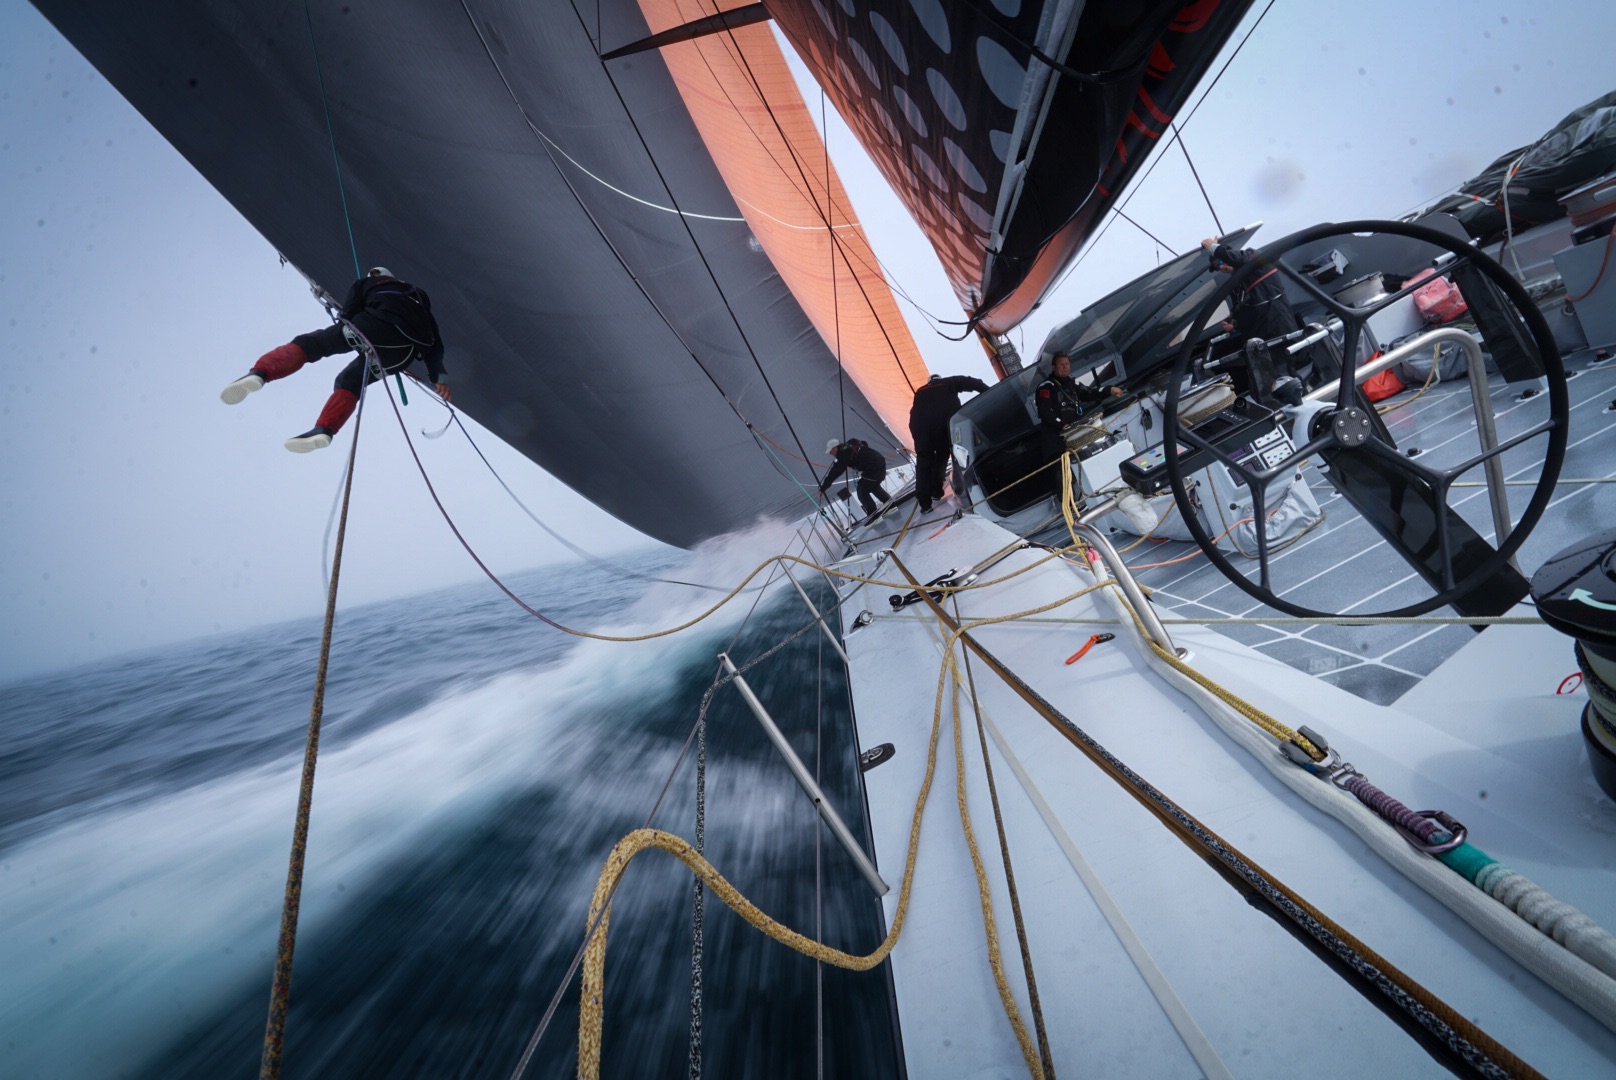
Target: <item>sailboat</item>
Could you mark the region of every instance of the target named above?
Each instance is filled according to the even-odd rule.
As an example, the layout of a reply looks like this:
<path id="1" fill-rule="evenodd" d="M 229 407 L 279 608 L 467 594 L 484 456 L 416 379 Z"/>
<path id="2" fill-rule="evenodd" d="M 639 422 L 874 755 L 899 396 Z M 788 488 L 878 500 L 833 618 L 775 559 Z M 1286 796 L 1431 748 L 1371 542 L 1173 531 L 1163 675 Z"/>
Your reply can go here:
<path id="1" fill-rule="evenodd" d="M 1274 399 L 1257 351 L 1235 368 L 1259 374 L 1206 417 L 1184 408 L 1222 361 L 1212 329 L 1236 287 L 1192 251 L 1022 362 L 1005 335 L 1038 304 L 1147 159 L 1250 5 L 774 1 L 729 11 L 650 0 L 535 10 L 515 4 L 237 7 L 205 3 L 112 12 L 45 0 L 40 9 L 309 277 L 338 292 L 356 251 L 383 248 L 433 288 L 440 319 L 465 347 L 457 403 L 539 464 L 649 535 L 686 545 L 766 515 L 796 517 L 820 474 L 812 431 L 900 450 L 909 398 L 927 376 L 763 19 L 773 19 L 928 235 L 1001 381 L 954 419 L 963 474 L 945 511 L 913 516 L 910 488 L 870 521 L 831 508 L 803 522 L 805 558 L 832 579 L 863 755 L 866 836 L 844 829 L 893 937 L 879 961 L 899 1017 L 898 1069 L 918 1077 L 1048 1074 L 1283 1075 L 1361 1072 L 1598 1075 L 1616 1058 L 1609 944 L 1611 801 L 1597 789 L 1602 714 L 1567 683 L 1601 687 L 1597 634 L 1574 617 L 1549 627 L 1519 606 L 1538 567 L 1603 527 L 1596 518 L 1541 532 L 1573 450 L 1594 471 L 1600 455 L 1570 424 L 1611 396 L 1592 340 L 1566 362 L 1525 286 L 1438 224 L 1322 226 L 1262 249 L 1316 321 L 1273 349 L 1335 359 L 1300 404 Z M 1053 469 L 1060 491 L 1009 503 L 989 463 L 1033 429 L 1025 391 L 1055 350 L 1088 348 L 1090 373 L 1133 394 L 1129 407 Z M 1452 607 L 1445 653 L 1422 669 L 1395 650 L 1322 648 L 1279 618 L 1339 620 L 1366 609 L 1413 620 Z M 1442 415 L 1378 413 L 1359 398 L 1358 375 L 1446 345 L 1466 354 L 1465 386 L 1427 388 Z M 1423 270 L 1456 282 L 1477 329 L 1397 334 Z M 1135 495 L 1171 505 L 1189 536 L 1164 549 L 1151 524 L 1128 559 L 1123 468 Z M 1319 675 L 1377 667 L 1419 677 L 1390 703 Z M 1228 587 L 1268 604 L 1247 629 L 1182 622 L 1219 612 Z M 1237 563 L 1210 533 L 1218 512 L 1249 519 L 1256 559 Z M 1574 574 L 1537 597 L 1600 611 L 1614 601 Z M 1452 459 L 1434 425 L 1462 406 L 1499 422 L 1454 421 L 1479 447 Z M 1289 534 L 1268 524 L 1299 484 L 1312 498 Z M 1453 486 L 1508 467 L 1466 511 L 1453 509 Z M 612 1056 L 609 988 L 598 1028 L 579 1044 Z M 1518 505 L 1507 487 L 1521 456 L 1538 459 Z M 1326 539 L 1367 560 L 1305 563 Z M 1364 296 L 1343 297 L 1332 272 L 1367 280 Z M 1159 439 L 1117 433 L 1149 414 Z M 1201 556 L 1187 576 L 1153 564 Z"/>

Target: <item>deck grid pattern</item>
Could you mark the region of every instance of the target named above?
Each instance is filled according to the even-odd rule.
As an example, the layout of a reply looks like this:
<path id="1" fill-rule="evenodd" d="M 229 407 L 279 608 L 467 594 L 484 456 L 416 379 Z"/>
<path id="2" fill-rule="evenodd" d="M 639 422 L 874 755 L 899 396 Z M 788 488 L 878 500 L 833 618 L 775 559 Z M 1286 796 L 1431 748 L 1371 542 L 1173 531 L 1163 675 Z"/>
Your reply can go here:
<path id="1" fill-rule="evenodd" d="M 1463 626 L 1361 626 L 1262 624 L 1216 627 L 1222 634 L 1375 703 L 1389 705 L 1470 640 L 1474 632 Z M 1327 518 L 1313 532 L 1269 560 L 1278 594 L 1309 607 L 1346 614 L 1399 607 L 1431 594 L 1423 583 L 1314 467 L 1305 476 Z M 1272 610 L 1250 598 L 1201 557 L 1159 566 L 1194 551 L 1194 544 L 1172 541 L 1142 545 L 1127 557 L 1140 582 L 1177 615 L 1186 618 L 1256 618 Z M 1616 361 L 1594 364 L 1590 353 L 1568 356 L 1571 432 L 1561 479 L 1616 479 Z M 1439 384 L 1385 418 L 1399 449 L 1419 448 L 1422 463 L 1454 464 L 1478 452 L 1467 380 Z M 1517 558 L 1527 575 L 1557 551 L 1616 522 L 1616 483 L 1563 484 Z M 1547 410 L 1546 394 L 1520 401 L 1521 388 L 1493 375 L 1489 384 L 1500 442 L 1541 421 Z M 1455 488 L 1450 502 L 1485 538 L 1494 536 L 1485 488 Z M 1540 436 L 1503 455 L 1507 480 L 1535 482 L 1546 440 Z M 1532 495 L 1530 486 L 1509 487 L 1511 511 L 1518 514 Z M 1383 404 L 1395 405 L 1414 397 L 1412 389 Z M 1485 480 L 1479 466 L 1461 479 Z"/>

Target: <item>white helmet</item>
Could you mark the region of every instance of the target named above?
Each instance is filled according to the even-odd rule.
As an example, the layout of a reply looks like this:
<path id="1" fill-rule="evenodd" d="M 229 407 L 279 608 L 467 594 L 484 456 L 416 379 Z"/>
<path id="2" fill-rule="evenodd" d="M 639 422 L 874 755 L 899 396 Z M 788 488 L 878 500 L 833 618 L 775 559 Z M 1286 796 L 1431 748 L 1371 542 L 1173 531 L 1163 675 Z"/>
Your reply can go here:
<path id="1" fill-rule="evenodd" d="M 388 268 L 377 266 L 369 269 L 366 274 L 367 277 L 386 277 L 391 278 L 395 276 Z"/>
<path id="2" fill-rule="evenodd" d="M 827 442 L 826 449 L 827 455 L 834 455 L 836 450 L 841 444 L 840 440 L 833 438 Z"/>

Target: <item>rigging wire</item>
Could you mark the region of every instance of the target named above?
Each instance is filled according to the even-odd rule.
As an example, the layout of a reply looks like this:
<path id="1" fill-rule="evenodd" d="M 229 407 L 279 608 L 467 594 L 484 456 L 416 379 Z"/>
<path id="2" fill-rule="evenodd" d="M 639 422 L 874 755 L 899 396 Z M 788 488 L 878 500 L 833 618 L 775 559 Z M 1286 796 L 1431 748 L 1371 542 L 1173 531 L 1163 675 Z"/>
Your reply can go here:
<path id="1" fill-rule="evenodd" d="M 308 0 L 304 0 L 304 8 L 322 108 L 332 152 L 339 196 L 353 259 L 356 280 L 363 274 L 358 254 L 351 218 L 349 214 L 341 168 L 321 65 L 319 60 L 311 11 Z"/>
<path id="2" fill-rule="evenodd" d="M 1159 247 L 1164 248 L 1176 257 L 1178 253 L 1124 212 L 1120 207 L 1114 212 L 1124 220 L 1133 225 L 1156 243 Z"/>
<path id="3" fill-rule="evenodd" d="M 834 354 L 837 368 L 837 382 L 841 428 L 840 436 L 842 443 L 847 441 L 846 407 L 844 382 L 845 375 L 841 350 L 841 331 L 839 301 L 838 276 L 836 272 L 836 246 L 834 242 L 834 201 L 830 182 L 831 171 L 828 144 L 826 94 L 821 86 L 821 123 L 822 145 L 824 149 L 824 174 L 826 178 L 826 200 L 825 223 L 832 233 L 833 242 L 829 250 L 835 336 Z"/>
<path id="4" fill-rule="evenodd" d="M 732 399 L 647 289 L 559 165 L 497 60 L 467 0 L 461 0 L 461 6 L 489 61 L 494 68 L 524 123 L 541 141 L 541 145 L 560 178 L 605 245 L 652 309 L 740 421 L 750 429 L 751 423 Z"/>
<path id="5" fill-rule="evenodd" d="M 1219 236 L 1223 235 L 1224 231 L 1206 188 L 1195 166 L 1187 148 L 1187 144 L 1178 128 L 1176 122 L 1170 122 L 1170 126 L 1176 138 L 1177 144 L 1181 150 L 1211 214 Z"/>
<path id="6" fill-rule="evenodd" d="M 701 262 L 739 337 L 800 451 L 806 456 L 807 451 L 742 325 L 740 319 L 689 223 L 680 218 L 693 249 Z M 671 203 L 677 208 L 678 201 L 637 120 L 627 104 L 609 66 L 602 61 L 600 67 L 612 88 L 625 117 L 634 131 L 648 162 L 656 173 Z M 587 37 L 587 28 L 575 6 L 568 5 L 583 27 Z"/>
<path id="7" fill-rule="evenodd" d="M 1181 140 L 1181 129 L 1189 124 L 1195 114 L 1206 101 L 1218 83 L 1273 7 L 1276 0 L 1270 0 L 1213 79 L 1194 104 L 1181 122 L 1175 122 L 1168 144 Z M 1113 213 L 1120 213 L 1143 188 L 1145 182 L 1166 155 L 1164 146 L 1161 152 L 1157 153 L 1143 173 L 1131 186 L 1128 194 L 1117 207 L 1113 207 Z M 1096 248 L 1109 225 L 1086 248 L 1080 256 L 1070 264 L 1058 283 L 1050 292 L 1054 292 Z"/>
<path id="8" fill-rule="evenodd" d="M 764 92 L 760 81 L 736 38 L 734 28 L 725 27 L 722 37 L 727 41 L 732 56 L 744 69 L 753 90 L 785 147 L 802 186 L 798 188 L 799 193 L 818 213 L 831 241 L 833 251 L 841 254 L 868 309 L 874 314 L 875 306 L 853 266 L 828 214 L 819 211 L 817 202 L 808 196 L 814 187 L 793 143 L 786 135 L 778 117 Z M 916 389 L 885 326 L 878 319 L 877 323 L 899 370 L 912 392 Z M 697 43 L 699 56 L 732 107 L 744 118 L 747 114 L 734 101 L 713 72 L 710 63 Z M 827 168 L 825 179 L 828 202 L 832 193 L 832 178 Z M 777 161 L 776 166 L 789 181 L 790 175 Z M 773 157 L 768 145 L 759 137 L 758 142 Z M 833 283 L 835 278 L 833 262 Z"/>
<path id="9" fill-rule="evenodd" d="M 520 509 L 547 534 L 576 556 L 611 573 L 644 581 L 671 584 L 717 592 L 726 591 L 717 586 L 644 574 L 601 558 L 573 543 L 538 517 L 514 491 L 490 462 L 459 417 L 458 411 L 453 406 L 433 397 L 450 412 L 449 424 L 458 427 L 474 451 L 494 478 Z"/>

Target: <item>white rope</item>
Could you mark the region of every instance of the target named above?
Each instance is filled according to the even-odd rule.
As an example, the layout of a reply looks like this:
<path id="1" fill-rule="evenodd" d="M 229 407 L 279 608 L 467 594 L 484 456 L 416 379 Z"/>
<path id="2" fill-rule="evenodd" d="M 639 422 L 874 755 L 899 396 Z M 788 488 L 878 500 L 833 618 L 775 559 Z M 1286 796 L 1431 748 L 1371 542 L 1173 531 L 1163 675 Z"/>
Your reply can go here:
<path id="1" fill-rule="evenodd" d="M 1611 1030 L 1616 1032 L 1616 980 L 1558 944 L 1437 860 L 1413 849 L 1399 833 L 1351 795 L 1294 765 L 1278 751 L 1275 741 L 1210 692 L 1152 651 L 1128 615 L 1122 599 L 1103 589 L 1107 600 L 1122 618 L 1123 630 L 1149 666 L 1198 704 L 1226 735 L 1250 752 L 1277 779 L 1314 806 L 1341 821 L 1396 870 L 1437 899 L 1504 952 Z"/>
<path id="2" fill-rule="evenodd" d="M 1102 914 L 1194 1060 L 1208 1080 L 1232 1079 L 1232 1074 L 1217 1053 L 1206 1033 L 1199 1025 L 1082 853 L 984 707 L 981 716 L 987 731 Z"/>

